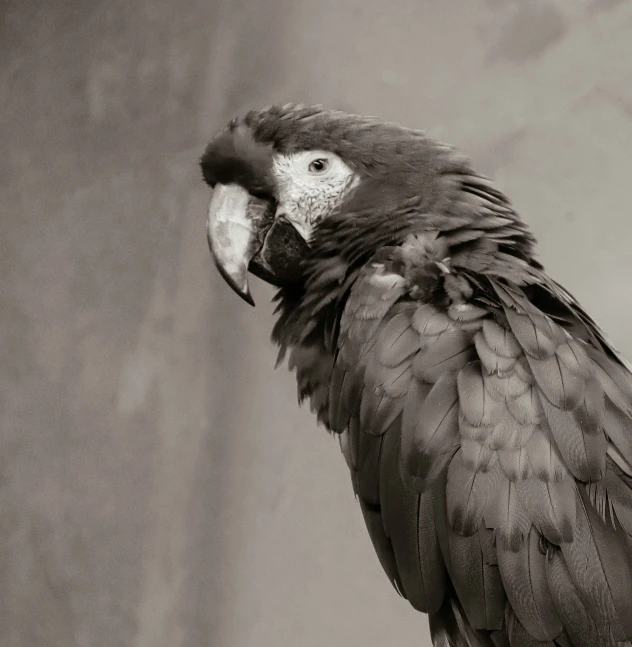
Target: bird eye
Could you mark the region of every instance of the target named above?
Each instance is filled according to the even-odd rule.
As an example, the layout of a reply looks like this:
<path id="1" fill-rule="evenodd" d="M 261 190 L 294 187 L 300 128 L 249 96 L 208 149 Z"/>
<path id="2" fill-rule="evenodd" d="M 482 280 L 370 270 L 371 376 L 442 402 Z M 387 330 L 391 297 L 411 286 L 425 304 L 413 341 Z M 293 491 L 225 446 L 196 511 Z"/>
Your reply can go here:
<path id="1" fill-rule="evenodd" d="M 328 169 L 330 164 L 329 160 L 325 158 L 319 158 L 310 162 L 308 168 L 309 172 L 314 173 L 322 173 Z"/>

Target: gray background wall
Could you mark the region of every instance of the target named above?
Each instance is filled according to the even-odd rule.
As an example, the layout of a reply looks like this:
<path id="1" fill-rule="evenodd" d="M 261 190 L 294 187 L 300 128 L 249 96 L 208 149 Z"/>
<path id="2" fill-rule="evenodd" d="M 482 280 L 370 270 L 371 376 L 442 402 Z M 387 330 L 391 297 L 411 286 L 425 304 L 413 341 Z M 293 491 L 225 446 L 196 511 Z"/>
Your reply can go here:
<path id="1" fill-rule="evenodd" d="M 293 377 L 272 367 L 270 288 L 254 280 L 256 311 L 236 299 L 213 270 L 206 248 L 204 218 L 209 193 L 200 181 L 197 159 L 210 135 L 234 112 L 275 101 L 312 101 L 400 120 L 464 148 L 510 194 L 541 240 L 541 259 L 604 325 L 621 348 L 632 356 L 629 317 L 632 312 L 630 233 L 632 189 L 632 2 L 623 0 L 317 0 L 84 0 L 3 0 L 0 11 L 0 235 L 2 360 L 0 368 L 0 645 L 10 647 L 220 647 L 429 645 L 426 620 L 398 598 L 381 572 L 365 532 L 338 446 L 296 404 Z"/>

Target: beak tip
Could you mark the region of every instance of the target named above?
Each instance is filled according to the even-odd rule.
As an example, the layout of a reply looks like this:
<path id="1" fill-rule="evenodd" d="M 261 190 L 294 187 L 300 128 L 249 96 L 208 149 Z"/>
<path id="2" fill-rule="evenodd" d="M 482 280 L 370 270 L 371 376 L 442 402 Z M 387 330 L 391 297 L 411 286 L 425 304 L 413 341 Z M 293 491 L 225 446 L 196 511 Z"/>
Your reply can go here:
<path id="1" fill-rule="evenodd" d="M 234 291 L 245 301 L 250 305 L 254 307 L 255 303 L 248 286 L 247 283 L 242 287 L 232 286 Z"/>
<path id="2" fill-rule="evenodd" d="M 239 281 L 235 276 L 228 272 L 226 270 L 223 266 L 216 262 L 216 266 L 224 280 L 225 280 L 235 293 L 239 295 L 242 299 L 252 306 L 256 305 L 250 291 L 248 283 L 247 276 L 239 277 Z"/>
<path id="3" fill-rule="evenodd" d="M 240 296 L 250 305 L 254 307 L 255 307 L 255 303 L 253 298 L 252 297 L 248 288 L 246 286 L 246 290 L 240 293 Z"/>

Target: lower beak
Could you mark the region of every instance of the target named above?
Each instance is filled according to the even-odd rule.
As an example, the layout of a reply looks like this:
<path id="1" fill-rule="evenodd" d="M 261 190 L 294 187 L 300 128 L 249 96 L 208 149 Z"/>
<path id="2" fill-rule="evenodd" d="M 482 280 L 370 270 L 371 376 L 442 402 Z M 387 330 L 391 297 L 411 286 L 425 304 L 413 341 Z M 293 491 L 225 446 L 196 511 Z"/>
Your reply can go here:
<path id="1" fill-rule="evenodd" d="M 236 184 L 218 185 L 214 188 L 208 211 L 207 233 L 210 249 L 216 265 L 225 280 L 245 301 L 254 306 L 254 301 L 250 293 L 248 283 L 248 273 L 250 262 L 262 247 L 264 238 L 274 219 L 274 210 L 269 202 L 252 196 L 247 190 Z"/>

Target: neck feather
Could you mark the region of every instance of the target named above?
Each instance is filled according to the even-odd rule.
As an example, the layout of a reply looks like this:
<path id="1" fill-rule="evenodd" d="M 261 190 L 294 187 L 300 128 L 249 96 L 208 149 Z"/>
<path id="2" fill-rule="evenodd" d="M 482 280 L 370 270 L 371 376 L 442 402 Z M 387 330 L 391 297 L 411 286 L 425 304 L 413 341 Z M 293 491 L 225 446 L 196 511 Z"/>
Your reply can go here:
<path id="1" fill-rule="evenodd" d="M 400 245 L 409 234 L 435 230 L 444 241 L 450 255 L 483 247 L 490 253 L 499 252 L 512 255 L 535 266 L 540 267 L 533 258 L 535 239 L 513 209 L 508 199 L 488 180 L 467 169 L 460 169 L 456 172 L 446 173 L 437 178 L 438 185 L 432 193 L 438 197 L 431 204 L 417 195 L 402 198 L 401 187 L 372 187 L 352 197 L 346 207 L 321 223 L 314 234 L 310 255 L 305 264 L 304 281 L 296 287 L 279 291 L 277 295 L 279 317 L 273 332 L 273 339 L 282 349 L 298 344 L 319 344 L 326 350 L 333 352 L 339 319 L 348 295 L 362 267 L 377 255 L 389 254 L 388 249 Z"/>

